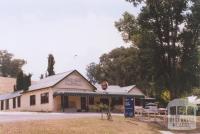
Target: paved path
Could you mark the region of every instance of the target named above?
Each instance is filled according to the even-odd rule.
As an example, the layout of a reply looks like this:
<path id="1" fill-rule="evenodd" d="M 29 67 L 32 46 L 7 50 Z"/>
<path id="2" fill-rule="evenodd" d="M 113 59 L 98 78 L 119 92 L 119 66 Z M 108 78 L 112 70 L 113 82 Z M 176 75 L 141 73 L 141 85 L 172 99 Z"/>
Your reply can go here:
<path id="1" fill-rule="evenodd" d="M 47 113 L 31 112 L 0 112 L 0 123 L 7 122 L 11 122 L 24 121 L 35 120 L 39 120 L 56 119 L 60 119 L 71 118 L 75 118 L 92 117 L 101 117 L 101 114 L 99 113 Z M 124 115 L 121 114 L 116 114 L 122 116 Z"/>
<path id="2" fill-rule="evenodd" d="M 169 131 L 160 131 L 161 134 L 175 134 Z"/>

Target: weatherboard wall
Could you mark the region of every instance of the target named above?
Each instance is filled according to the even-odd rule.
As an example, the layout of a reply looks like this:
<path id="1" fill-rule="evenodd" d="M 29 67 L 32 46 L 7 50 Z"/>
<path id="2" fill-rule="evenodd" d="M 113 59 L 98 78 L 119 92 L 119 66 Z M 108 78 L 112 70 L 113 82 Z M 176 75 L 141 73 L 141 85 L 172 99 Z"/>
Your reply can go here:
<path id="1" fill-rule="evenodd" d="M 72 91 L 70 90 L 77 91 L 93 91 L 94 89 L 95 88 L 91 86 L 87 80 L 82 77 L 79 73 L 75 72 L 74 72 L 68 76 L 58 83 L 53 87 L 54 91 L 61 89 L 63 89 L 67 91 Z"/>
<path id="2" fill-rule="evenodd" d="M 42 89 L 29 92 L 23 93 L 23 95 L 21 97 L 21 111 L 33 111 L 48 112 L 52 112 L 53 110 L 53 90 L 50 88 L 44 88 L 46 89 Z M 41 104 L 41 94 L 43 93 L 49 93 L 49 102 L 44 104 Z M 35 101 L 36 99 L 36 101 L 35 105 L 32 105 L 31 107 L 30 102 L 30 97 L 31 95 L 35 95 L 36 97 Z"/>

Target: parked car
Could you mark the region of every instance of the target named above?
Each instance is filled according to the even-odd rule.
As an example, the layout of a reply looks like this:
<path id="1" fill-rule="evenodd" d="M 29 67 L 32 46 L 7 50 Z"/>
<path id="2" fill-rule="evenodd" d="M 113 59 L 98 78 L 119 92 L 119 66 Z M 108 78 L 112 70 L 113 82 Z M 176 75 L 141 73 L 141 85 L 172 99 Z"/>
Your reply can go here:
<path id="1" fill-rule="evenodd" d="M 147 113 L 151 114 L 158 113 L 159 112 L 158 107 L 159 106 L 155 103 L 147 103 L 144 108 L 144 112 Z"/>
<path id="2" fill-rule="evenodd" d="M 159 114 L 164 115 L 168 114 L 167 113 L 167 109 L 165 108 L 159 108 L 158 111 L 159 109 Z"/>

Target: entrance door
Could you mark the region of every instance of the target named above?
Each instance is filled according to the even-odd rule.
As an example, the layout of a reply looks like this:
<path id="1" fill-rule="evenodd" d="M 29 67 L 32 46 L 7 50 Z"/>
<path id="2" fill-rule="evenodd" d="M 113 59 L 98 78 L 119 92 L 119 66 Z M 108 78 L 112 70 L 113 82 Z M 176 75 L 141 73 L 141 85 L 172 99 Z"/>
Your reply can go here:
<path id="1" fill-rule="evenodd" d="M 82 111 L 86 111 L 86 97 L 81 97 L 81 109 Z"/>
<path id="2" fill-rule="evenodd" d="M 69 108 L 69 102 L 68 104 L 69 100 L 68 102 L 68 96 L 62 96 L 64 97 L 63 100 L 63 107 L 65 108 Z"/>
<path id="3" fill-rule="evenodd" d="M 67 109 L 69 105 L 68 104 L 68 96 L 61 95 L 61 108 L 64 113 L 65 111 L 65 109 Z"/>

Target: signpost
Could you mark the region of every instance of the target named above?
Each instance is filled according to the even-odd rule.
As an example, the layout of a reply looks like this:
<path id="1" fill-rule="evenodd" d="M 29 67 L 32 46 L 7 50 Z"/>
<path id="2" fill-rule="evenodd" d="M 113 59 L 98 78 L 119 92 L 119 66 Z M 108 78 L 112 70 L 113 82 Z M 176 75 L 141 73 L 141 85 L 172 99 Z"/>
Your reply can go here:
<path id="1" fill-rule="evenodd" d="M 125 109 L 124 116 L 127 117 L 134 117 L 134 98 L 132 97 L 126 97 L 125 100 Z"/>
<path id="2" fill-rule="evenodd" d="M 107 116 L 107 120 L 111 120 L 112 119 L 111 112 L 111 107 L 110 109 L 111 105 L 111 98 L 109 95 L 108 100 L 108 107 L 106 111 Z M 108 86 L 108 82 L 107 81 L 103 81 L 101 84 L 102 90 L 104 90 L 106 94 L 107 93 L 106 89 L 107 91 Z M 103 109 L 102 111 L 102 116 L 101 116 L 103 120 Z"/>

